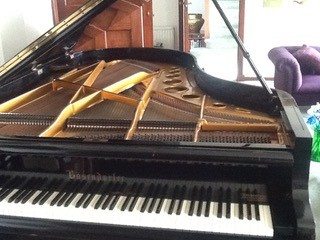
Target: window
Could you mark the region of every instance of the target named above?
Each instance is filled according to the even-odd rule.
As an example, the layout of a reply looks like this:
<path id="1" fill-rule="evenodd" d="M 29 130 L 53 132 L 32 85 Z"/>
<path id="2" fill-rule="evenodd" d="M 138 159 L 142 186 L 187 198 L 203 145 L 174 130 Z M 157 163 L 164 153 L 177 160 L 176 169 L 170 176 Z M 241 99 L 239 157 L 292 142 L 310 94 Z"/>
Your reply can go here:
<path id="1" fill-rule="evenodd" d="M 268 58 L 268 51 L 272 48 L 278 46 L 301 45 L 305 44 L 310 45 L 315 45 L 319 46 L 320 42 L 320 30 L 318 32 L 320 19 L 319 11 L 320 7 L 320 0 L 243 0 L 244 4 L 244 43 L 251 56 L 251 57 L 264 77 L 273 77 L 274 71 L 274 66 Z M 244 79 L 254 77 L 255 76 L 249 65 L 246 61 L 243 61 L 243 75 Z"/>

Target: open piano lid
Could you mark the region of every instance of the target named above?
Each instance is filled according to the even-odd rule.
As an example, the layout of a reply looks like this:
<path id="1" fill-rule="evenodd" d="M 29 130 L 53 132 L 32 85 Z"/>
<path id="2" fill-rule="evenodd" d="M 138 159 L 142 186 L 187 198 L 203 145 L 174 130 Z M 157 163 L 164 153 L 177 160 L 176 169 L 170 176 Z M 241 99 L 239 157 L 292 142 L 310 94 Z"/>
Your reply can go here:
<path id="1" fill-rule="evenodd" d="M 91 0 L 68 18 L 53 28 L 0 68 L 0 112 L 1 124 L 0 133 L 2 141 L 17 150 L 21 147 L 30 149 L 39 147 L 41 142 L 51 145 L 58 151 L 65 147 L 62 142 L 82 143 L 87 141 L 101 143 L 128 140 L 132 142 L 155 144 L 215 147 L 286 149 L 293 152 L 302 148 L 310 149 L 310 136 L 292 97 L 283 92 L 273 91 L 271 95 L 263 88 L 224 80 L 208 75 L 199 68 L 194 57 L 190 54 L 171 50 L 146 48 L 120 48 L 83 51 L 75 51 L 85 29 L 96 15 L 122 1 L 108 0 Z M 37 143 L 31 144 L 30 139 L 37 139 Z M 300 140 L 304 143 L 297 147 Z M 73 144 L 70 151 L 75 151 Z"/>
<path id="2" fill-rule="evenodd" d="M 52 72 L 52 67 L 66 67 L 71 64 L 78 64 L 83 59 L 87 60 L 88 57 L 99 57 L 97 56 L 92 56 L 93 53 L 79 53 L 79 48 L 81 51 L 88 49 L 78 47 L 79 39 L 82 41 L 82 36 L 85 29 L 92 19 L 107 8 L 113 8 L 114 3 L 118 3 L 123 1 L 109 0 L 93 0 L 88 2 L 77 11 L 65 20 L 47 32 L 34 42 L 28 46 L 13 58 L 2 66 L 0 68 L 0 91 L 2 101 L 13 96 L 12 89 L 15 89 L 19 83 L 23 85 L 24 91 L 28 85 L 32 85 L 32 78 L 43 78 Z M 259 87 L 254 87 L 241 84 L 234 82 L 229 82 L 210 76 L 212 80 L 208 81 L 206 75 L 198 67 L 194 58 L 187 54 L 164 50 L 160 51 L 146 49 L 141 51 L 141 49 L 116 49 L 100 57 L 104 58 L 112 59 L 142 58 L 147 61 L 170 62 L 180 64 L 184 67 L 191 68 L 198 73 L 195 80 L 201 89 L 207 92 L 215 98 L 230 104 L 235 104 L 247 108 L 269 113 L 278 112 L 280 103 L 274 99 L 270 99 L 270 93 Z M 76 56 L 81 59 L 75 63 L 71 60 Z M 277 99 L 277 94 L 273 92 L 273 97 Z M 100 59 L 93 59 L 90 61 L 96 61 Z M 230 94 L 225 94 L 226 89 Z"/>

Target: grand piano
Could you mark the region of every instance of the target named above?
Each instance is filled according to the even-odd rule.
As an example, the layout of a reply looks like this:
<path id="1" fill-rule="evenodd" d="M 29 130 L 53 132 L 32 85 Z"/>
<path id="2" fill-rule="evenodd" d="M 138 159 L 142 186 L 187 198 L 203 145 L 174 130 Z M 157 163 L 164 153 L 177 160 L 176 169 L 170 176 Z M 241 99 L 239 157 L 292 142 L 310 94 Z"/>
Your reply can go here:
<path id="1" fill-rule="evenodd" d="M 315 228 L 308 197 L 309 160 L 312 139 L 294 99 L 285 92 L 223 80 L 207 74 L 199 68 L 195 58 L 190 54 L 171 50 L 150 48 L 107 48 L 88 50 L 83 43 L 85 30 L 102 12 L 106 18 L 109 8 L 113 12 L 124 4 L 139 5 L 139 1 L 109 0 L 91 0 L 68 18 L 53 28 L 0 68 L 0 239 L 245 239 L 315 239 Z"/>

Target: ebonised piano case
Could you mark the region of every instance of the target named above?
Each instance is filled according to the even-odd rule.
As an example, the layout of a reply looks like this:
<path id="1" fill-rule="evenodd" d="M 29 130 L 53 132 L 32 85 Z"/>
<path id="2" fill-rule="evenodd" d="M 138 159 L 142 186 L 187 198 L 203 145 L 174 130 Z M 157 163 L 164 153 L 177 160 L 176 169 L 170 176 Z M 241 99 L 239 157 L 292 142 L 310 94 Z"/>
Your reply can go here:
<path id="1" fill-rule="evenodd" d="M 314 224 L 308 197 L 309 160 L 312 139 L 294 99 L 285 92 L 273 90 L 270 95 L 264 88 L 223 80 L 207 74 L 199 68 L 195 58 L 187 53 L 163 49 L 123 47 L 88 50 L 82 42 L 87 28 L 102 13 L 107 16 L 132 9 L 132 3 L 139 10 L 139 1 L 91 0 L 63 22 L 53 28 L 0 68 L 0 234 L 6 239 L 315 239 Z"/>

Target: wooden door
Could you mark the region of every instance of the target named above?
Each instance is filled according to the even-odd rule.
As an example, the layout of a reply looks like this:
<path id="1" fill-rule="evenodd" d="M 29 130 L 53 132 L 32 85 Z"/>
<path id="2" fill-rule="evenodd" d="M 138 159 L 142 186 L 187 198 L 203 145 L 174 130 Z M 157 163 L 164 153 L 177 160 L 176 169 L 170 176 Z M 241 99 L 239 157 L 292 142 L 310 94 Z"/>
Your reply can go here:
<path id="1" fill-rule="evenodd" d="M 105 48 L 128 47 L 153 47 L 153 23 L 152 0 L 118 0 L 113 4 L 98 15 L 88 24 L 74 49 L 78 51 L 83 50 L 88 50 Z M 88 1 L 89 0 L 52 0 L 55 23 L 58 23 L 64 19 Z"/>
<path id="2" fill-rule="evenodd" d="M 180 51 L 189 52 L 190 50 L 189 32 L 188 17 L 188 0 L 179 0 L 179 49 Z"/>
<path id="3" fill-rule="evenodd" d="M 78 9 L 87 2 L 90 0 L 52 0 L 53 11 L 54 19 L 54 23 L 57 24 L 62 21 Z"/>

